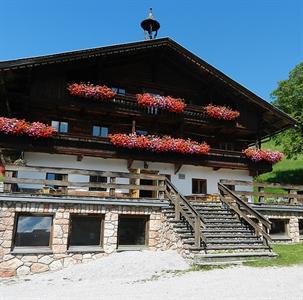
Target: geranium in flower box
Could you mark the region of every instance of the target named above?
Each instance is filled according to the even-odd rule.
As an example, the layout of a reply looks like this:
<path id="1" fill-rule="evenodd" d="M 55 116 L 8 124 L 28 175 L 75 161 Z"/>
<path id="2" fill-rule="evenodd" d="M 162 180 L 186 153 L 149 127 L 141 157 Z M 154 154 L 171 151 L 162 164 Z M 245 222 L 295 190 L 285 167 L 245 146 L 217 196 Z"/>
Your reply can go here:
<path id="1" fill-rule="evenodd" d="M 244 150 L 243 149 L 243 154 L 254 162 L 257 162 L 266 161 L 272 164 L 274 164 L 282 160 L 284 157 L 283 153 L 282 153 L 278 151 L 273 151 L 264 149 L 248 148 Z"/>
<path id="2" fill-rule="evenodd" d="M 0 117 L 0 132 L 5 133 L 3 134 L 20 135 L 27 135 L 32 137 L 39 138 L 44 137 L 44 138 L 52 136 L 55 132 L 55 129 L 50 126 L 40 122 L 35 122 L 31 123 L 24 120 L 20 120 L 15 118 L 10 118 Z"/>
<path id="3" fill-rule="evenodd" d="M 116 92 L 115 92 L 110 88 L 105 85 L 95 85 L 88 83 L 71 83 L 73 84 L 69 84 L 67 88 L 71 96 L 76 96 L 80 97 L 89 98 L 103 100 L 109 100 L 115 97 L 116 96 Z"/>
<path id="4" fill-rule="evenodd" d="M 189 139 L 186 140 L 182 139 L 178 139 L 167 136 L 162 137 L 150 135 L 146 136 L 139 135 L 135 134 L 115 134 L 109 135 L 110 142 L 114 145 L 118 147 L 132 149 L 140 149 L 147 150 L 155 152 L 173 152 L 185 154 L 205 154 L 209 152 L 210 148 L 208 144 L 204 143 L 200 143 L 193 141 Z"/>
<path id="5" fill-rule="evenodd" d="M 137 100 L 138 104 L 142 106 L 158 108 L 167 110 L 171 112 L 180 113 L 184 111 L 186 105 L 185 104 L 183 99 L 178 98 L 174 98 L 170 96 L 168 96 L 152 95 L 148 93 L 143 93 L 145 94 L 137 94 Z"/>
<path id="6" fill-rule="evenodd" d="M 213 118 L 219 120 L 224 120 L 228 121 L 236 119 L 240 114 L 238 111 L 230 109 L 230 108 L 223 106 L 221 106 L 209 104 L 205 108 L 206 113 L 208 117 Z"/>

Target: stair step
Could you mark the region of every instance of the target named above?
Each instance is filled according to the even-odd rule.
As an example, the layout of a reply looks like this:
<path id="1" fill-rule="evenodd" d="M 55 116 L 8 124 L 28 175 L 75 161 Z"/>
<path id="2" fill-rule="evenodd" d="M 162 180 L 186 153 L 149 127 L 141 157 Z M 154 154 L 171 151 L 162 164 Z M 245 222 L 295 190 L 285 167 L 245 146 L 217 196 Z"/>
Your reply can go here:
<path id="1" fill-rule="evenodd" d="M 224 238 L 226 239 L 211 238 L 207 238 L 207 244 L 256 244 L 263 243 L 260 239 L 254 238 L 255 239 L 239 238 L 234 238 L 230 239 Z"/>
<path id="2" fill-rule="evenodd" d="M 272 252 L 267 251 L 261 252 L 262 251 L 258 252 L 246 252 L 224 253 L 219 253 L 195 254 L 194 257 L 194 264 L 205 265 L 229 264 L 232 263 L 241 263 L 245 261 L 253 260 L 258 259 L 269 259 L 277 256 L 276 255 L 276 254 Z"/>
<path id="3" fill-rule="evenodd" d="M 263 245 L 243 245 L 239 244 L 241 245 L 207 245 L 206 249 L 207 251 L 214 250 L 220 251 L 219 250 L 223 251 L 234 250 L 253 250 L 251 249 L 258 250 L 264 250 L 268 249 L 268 247 L 262 244 Z M 204 248 L 203 247 L 189 246 L 189 248 L 188 249 L 193 251 L 197 250 L 198 251 L 204 250 Z"/>
<path id="4" fill-rule="evenodd" d="M 253 231 L 248 229 L 242 228 L 206 228 L 202 230 L 205 233 L 210 233 L 208 234 L 217 233 L 221 234 L 225 233 L 229 233 L 234 234 L 243 233 L 247 234 L 249 233 L 253 233 Z"/>

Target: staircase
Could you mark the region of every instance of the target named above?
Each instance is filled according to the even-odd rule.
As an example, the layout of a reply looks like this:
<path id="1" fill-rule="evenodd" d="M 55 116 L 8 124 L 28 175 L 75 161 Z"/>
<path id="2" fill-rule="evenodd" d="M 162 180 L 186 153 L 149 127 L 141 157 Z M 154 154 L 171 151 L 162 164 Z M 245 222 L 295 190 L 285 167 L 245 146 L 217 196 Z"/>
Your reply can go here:
<path id="1" fill-rule="evenodd" d="M 234 199 L 234 194 L 226 187 L 219 186 L 220 196 L 221 201 L 210 201 L 190 202 L 176 190 L 176 189 L 168 180 L 167 185 L 167 196 L 171 202 L 171 206 L 163 211 L 176 234 L 181 238 L 184 250 L 186 249 L 188 258 L 192 259 L 194 263 L 206 265 L 235 263 L 258 258 L 270 258 L 275 256 L 268 243 L 270 239 L 266 231 L 258 224 L 251 220 L 250 216 L 254 217 L 262 225 L 270 226 L 270 222 L 254 210 L 240 199 Z M 246 207 L 248 206 L 246 214 L 244 208 L 239 205 Z"/>

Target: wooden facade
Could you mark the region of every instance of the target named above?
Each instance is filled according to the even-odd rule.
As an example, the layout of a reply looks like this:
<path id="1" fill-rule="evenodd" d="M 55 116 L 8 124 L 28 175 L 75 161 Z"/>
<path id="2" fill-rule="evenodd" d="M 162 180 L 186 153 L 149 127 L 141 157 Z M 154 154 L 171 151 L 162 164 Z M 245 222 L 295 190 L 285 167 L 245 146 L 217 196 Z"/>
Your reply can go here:
<path id="1" fill-rule="evenodd" d="M 80 160 L 82 156 L 89 156 L 133 159 L 209 166 L 215 168 L 248 169 L 253 174 L 270 170 L 270 164 L 253 164 L 243 157 L 241 151 L 250 145 L 258 143 L 265 137 L 294 124 L 293 120 L 235 82 L 170 39 L 160 39 L 148 41 L 94 49 L 0 63 L 1 87 L 0 91 L 1 99 L 0 105 L 1 115 L 51 124 L 52 120 L 68 122 L 68 133 L 59 133 L 53 138 L 42 140 L 36 140 L 24 137 L 10 137 L 6 135 L 0 135 L 0 144 L 4 152 L 14 149 L 20 151 L 32 151 L 78 155 Z M 133 130 L 143 130 L 150 134 L 169 135 L 175 137 L 190 138 L 199 142 L 206 141 L 211 147 L 211 152 L 206 156 L 168 154 L 158 155 L 153 153 L 116 149 L 109 143 L 107 138 L 93 137 L 91 128 L 95 125 L 108 127 L 109 133 L 129 133 Z M 135 94 L 148 92 L 184 98 L 187 104 L 185 113 L 179 114 L 139 107 L 136 101 Z M 67 85 L 74 82 L 88 82 L 123 89 L 125 93 L 118 95 L 112 101 L 100 101 L 69 96 Z M 201 108 L 210 103 L 228 106 L 240 112 L 240 117 L 235 121 L 221 121 L 209 119 Z"/>

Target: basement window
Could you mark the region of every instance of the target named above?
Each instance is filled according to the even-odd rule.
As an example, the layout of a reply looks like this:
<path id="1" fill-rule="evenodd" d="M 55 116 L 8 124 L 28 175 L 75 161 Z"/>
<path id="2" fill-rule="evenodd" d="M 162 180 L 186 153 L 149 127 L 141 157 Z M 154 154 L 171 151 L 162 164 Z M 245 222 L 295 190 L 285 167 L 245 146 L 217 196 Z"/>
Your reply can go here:
<path id="1" fill-rule="evenodd" d="M 58 121 L 53 120 L 52 122 L 51 120 L 51 126 L 59 133 L 68 133 L 68 129 L 69 125 L 68 122 Z"/>
<path id="2" fill-rule="evenodd" d="M 281 219 L 271 219 L 269 220 L 273 223 L 272 224 L 270 232 L 270 236 L 271 234 L 273 238 L 286 237 L 288 236 L 287 227 L 288 229 L 288 224 L 289 220 Z"/>
<path id="3" fill-rule="evenodd" d="M 94 246 L 102 246 L 102 226 L 103 216 L 89 215 L 72 215 L 71 220 L 69 240 L 69 247 Z"/>
<path id="4" fill-rule="evenodd" d="M 301 239 L 303 239 L 303 219 L 301 219 L 297 220 L 299 221 L 299 234 Z"/>
<path id="5" fill-rule="evenodd" d="M 207 180 L 205 179 L 192 179 L 192 194 L 206 194 L 207 192 Z"/>
<path id="6" fill-rule="evenodd" d="M 107 177 L 99 176 L 90 176 L 90 183 L 107 183 Z M 106 188 L 93 187 L 89 187 L 89 191 L 106 191 Z"/>
<path id="7" fill-rule="evenodd" d="M 147 245 L 147 237 L 146 239 L 148 228 L 147 230 L 148 218 L 145 216 L 120 216 L 118 226 L 118 248 L 125 247 L 139 246 L 143 246 Z"/>
<path id="8" fill-rule="evenodd" d="M 108 133 L 109 131 L 108 127 L 100 126 L 96 126 L 94 125 L 92 129 L 92 135 L 96 137 L 101 137 L 105 138 L 108 137 Z"/>
<path id="9" fill-rule="evenodd" d="M 14 247 L 25 247 L 29 248 L 34 247 L 50 247 L 51 232 L 53 219 L 52 215 L 27 215 L 21 214 L 17 216 L 15 233 L 14 242 Z"/>

